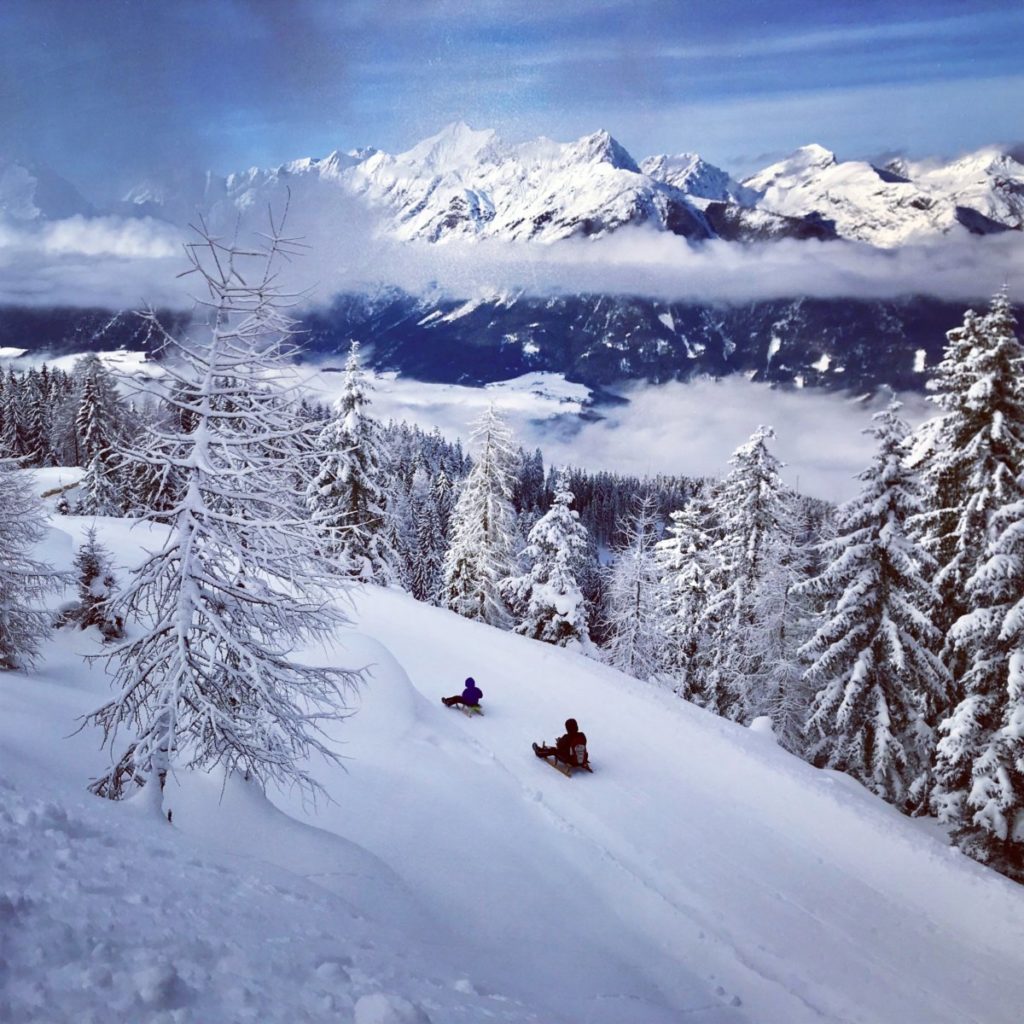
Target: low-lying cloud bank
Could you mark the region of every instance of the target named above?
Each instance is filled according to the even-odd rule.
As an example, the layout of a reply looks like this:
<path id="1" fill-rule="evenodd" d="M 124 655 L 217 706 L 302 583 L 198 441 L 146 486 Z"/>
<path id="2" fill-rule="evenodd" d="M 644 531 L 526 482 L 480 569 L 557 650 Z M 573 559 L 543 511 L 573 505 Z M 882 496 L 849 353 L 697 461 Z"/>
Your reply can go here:
<path id="1" fill-rule="evenodd" d="M 928 295 L 949 300 L 986 298 L 1007 281 L 1016 300 L 1024 299 L 1024 235 L 1014 232 L 987 238 L 959 235 L 892 250 L 880 250 L 858 243 L 785 240 L 745 245 L 714 240 L 694 246 L 677 237 L 642 229 L 626 229 L 604 239 L 570 240 L 546 246 L 492 242 L 435 245 L 377 242 L 371 263 L 361 265 L 342 251 L 322 262 L 328 294 L 380 281 L 366 267 L 386 276 L 385 280 L 415 294 L 436 290 L 453 298 L 471 298 L 491 292 L 521 292 L 529 294 L 622 294 L 666 301 L 739 303 L 789 297 L 890 299 L 908 295 Z"/>
<path id="2" fill-rule="evenodd" d="M 0 224 L 0 304 L 132 308 L 148 304 L 184 307 L 188 302 L 188 292 L 175 277 L 185 267 L 181 232 L 170 224 L 150 219 L 77 216 L 27 227 Z"/>
<path id="3" fill-rule="evenodd" d="M 1014 298 L 1024 302 L 1024 233 L 1012 232 L 981 238 L 961 232 L 886 251 L 847 241 L 786 240 L 746 245 L 716 241 L 693 245 L 677 237 L 642 228 L 624 229 L 605 238 L 569 240 L 549 245 L 494 242 L 401 243 L 383 235 L 375 218 L 360 203 L 339 200 L 327 217 L 294 208 L 287 232 L 304 237 L 307 254 L 285 267 L 285 284 L 323 304 L 339 293 L 393 286 L 414 294 L 431 293 L 461 300 L 496 293 L 557 294 L 625 294 L 665 301 L 737 303 L 794 296 L 886 299 L 916 294 L 966 302 L 986 298 L 1006 281 Z M 181 249 L 187 233 L 154 218 L 76 217 L 27 228 L 0 225 L 0 304 L 134 306 L 145 303 L 188 306 L 194 281 L 175 277 L 186 266 Z M 248 245 L 266 220 L 253 214 L 244 218 L 239 237 Z"/>
<path id="4" fill-rule="evenodd" d="M 596 419 L 587 405 L 592 393 L 585 385 L 567 382 L 561 375 L 540 372 L 480 387 L 422 382 L 388 373 L 373 376 L 370 412 L 381 421 L 405 421 L 468 443 L 471 425 L 491 404 L 501 411 L 524 449 L 541 448 L 547 463 L 640 476 L 663 474 L 721 478 L 728 472 L 730 455 L 761 425 L 772 425 L 777 435 L 771 447 L 785 464 L 783 480 L 799 492 L 837 503 L 853 497 L 859 490 L 858 474 L 869 465 L 874 453 L 874 439 L 864 434 L 873 414 L 886 404 L 890 396 L 882 392 L 869 399 L 825 391 L 780 389 L 737 376 L 653 385 L 636 382 L 616 390 L 626 403 L 599 405 Z M 343 357 L 325 363 L 294 367 L 296 387 L 328 405 L 336 403 L 344 386 Z M 140 352 L 110 352 L 101 356 L 113 369 L 133 375 L 161 374 L 159 364 L 148 363 Z M 936 407 L 920 394 L 904 394 L 903 416 L 914 426 L 936 414 Z M 78 356 L 68 355 L 49 361 L 69 371 Z M 16 360 L 19 369 L 40 363 L 41 353 Z M 0 370 L 15 353 L 11 349 L 6 358 L 0 351 Z"/>
<path id="5" fill-rule="evenodd" d="M 537 374 L 481 388 L 423 383 L 387 375 L 377 378 L 371 411 L 381 419 L 405 420 L 468 442 L 470 424 L 492 403 L 501 410 L 524 448 L 540 447 L 548 463 L 650 477 L 659 473 L 719 477 L 728 473 L 730 456 L 761 424 L 773 426 L 777 436 L 772 448 L 786 464 L 783 474 L 786 483 L 806 494 L 838 503 L 858 493 L 857 475 L 870 464 L 875 441 L 863 432 L 889 397 L 881 394 L 870 401 L 828 392 L 777 389 L 736 376 L 717 381 L 705 379 L 659 385 L 635 384 L 618 390 L 628 404 L 600 407 L 601 420 L 580 419 L 577 414 L 587 389 L 564 382 L 558 375 Z M 315 373 L 304 382 L 322 401 L 331 402 L 338 396 L 343 382 L 341 373 Z M 904 395 L 903 415 L 914 426 L 935 414 L 935 407 L 920 395 Z"/>

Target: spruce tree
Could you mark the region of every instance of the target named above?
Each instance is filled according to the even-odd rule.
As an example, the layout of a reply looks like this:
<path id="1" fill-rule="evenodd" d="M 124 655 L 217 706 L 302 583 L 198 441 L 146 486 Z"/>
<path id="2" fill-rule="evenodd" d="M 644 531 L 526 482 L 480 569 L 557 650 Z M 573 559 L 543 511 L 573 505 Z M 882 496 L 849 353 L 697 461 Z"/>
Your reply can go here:
<path id="1" fill-rule="evenodd" d="M 115 639 L 123 635 L 123 624 L 120 618 L 112 609 L 111 603 L 116 587 L 116 580 L 112 569 L 109 552 L 97 539 L 95 527 L 87 529 L 85 540 L 76 554 L 74 563 L 78 579 L 78 606 L 73 616 L 81 629 L 96 626 L 107 640 Z"/>
<path id="2" fill-rule="evenodd" d="M 471 438 L 474 453 L 474 463 L 461 488 L 450 522 L 450 541 L 443 565 L 443 599 L 447 607 L 468 618 L 503 627 L 509 624 L 510 615 L 501 591 L 502 582 L 513 573 L 516 542 L 515 514 L 511 501 L 516 465 L 516 455 L 511 433 L 493 406 L 489 406 L 473 427 Z"/>
<path id="3" fill-rule="evenodd" d="M 671 513 L 666 538 L 655 545 L 655 553 L 660 579 L 658 615 L 665 641 L 661 650 L 660 671 L 682 698 L 703 706 L 707 704 L 702 658 L 707 652 L 701 620 L 708 598 L 711 542 L 706 529 L 706 509 L 696 500 L 691 500 L 684 509 Z"/>
<path id="4" fill-rule="evenodd" d="M 56 464 L 51 442 L 52 422 L 52 411 L 50 397 L 48 393 L 48 375 L 45 363 L 41 371 L 30 369 L 26 376 L 26 385 L 24 409 L 30 464 L 36 466 L 51 466 Z"/>
<path id="5" fill-rule="evenodd" d="M 991 523 L 993 512 L 1024 496 L 1020 477 L 1024 469 L 1024 397 L 1019 384 L 1024 362 L 1024 350 L 1015 336 L 1013 315 L 1005 291 L 996 296 L 985 318 L 968 309 L 961 327 L 949 332 L 946 352 L 929 387 L 936 392 L 934 400 L 942 412 L 918 431 L 916 446 L 928 502 L 915 527 L 925 547 L 937 562 L 933 583 L 936 587 L 935 624 L 946 634 L 955 621 L 970 610 L 968 599 L 969 582 L 984 559 L 993 535 Z M 943 656 L 957 682 L 967 667 L 948 643 Z M 936 709 L 944 715 L 950 709 Z"/>
<path id="6" fill-rule="evenodd" d="M 529 567 L 527 572 L 506 581 L 505 590 L 508 601 L 516 616 L 515 632 L 558 646 L 576 645 L 589 647 L 587 607 L 577 577 L 577 571 L 588 549 L 588 538 L 577 512 L 570 507 L 575 497 L 558 479 L 551 508 L 531 528 L 523 555 Z"/>
<path id="7" fill-rule="evenodd" d="M 718 535 L 712 549 L 713 562 L 708 597 L 700 623 L 708 636 L 709 652 L 705 672 L 705 685 L 710 706 L 719 714 L 738 721 L 748 721 L 761 711 L 751 703 L 752 689 L 765 670 L 763 649 L 753 642 L 760 588 L 779 557 L 780 538 L 791 530 L 791 503 L 779 476 L 781 464 L 767 446 L 775 431 L 762 425 L 732 456 L 730 473 L 712 496 L 712 512 L 717 524 Z"/>
<path id="8" fill-rule="evenodd" d="M 24 442 L 24 416 L 22 408 L 20 383 L 11 368 L 8 372 L 4 387 L 2 398 L 3 402 L 2 415 L 0 419 L 0 458 L 20 459 L 29 454 L 26 450 Z"/>
<path id="9" fill-rule="evenodd" d="M 306 500 L 313 522 L 324 536 L 326 548 L 336 556 L 347 574 L 364 581 L 388 582 L 394 578 L 396 555 L 387 540 L 386 468 L 379 447 L 377 423 L 365 412 L 370 387 L 361 368 L 358 342 L 352 341 L 346 368 L 346 378 L 336 414 L 319 434 L 315 448 L 318 467 L 307 487 Z"/>
<path id="10" fill-rule="evenodd" d="M 953 625 L 950 639 L 954 648 L 963 654 L 968 667 L 962 682 L 963 697 L 952 714 L 940 724 L 933 805 L 941 819 L 954 825 L 954 840 L 966 854 L 1024 882 L 1024 499 L 997 512 L 992 521 L 998 533 L 986 560 L 969 582 L 968 599 L 973 609 Z"/>
<path id="11" fill-rule="evenodd" d="M 125 414 L 124 404 L 117 392 L 116 380 L 96 355 L 86 355 L 76 362 L 73 372 L 77 391 L 77 406 L 74 427 L 78 441 L 80 465 L 88 466 L 98 454 L 115 450 L 122 439 Z"/>
<path id="12" fill-rule="evenodd" d="M 412 542 L 413 559 L 410 568 L 410 589 L 415 599 L 433 604 L 439 604 L 442 568 L 444 560 L 445 544 L 435 491 L 424 468 L 420 465 L 414 474 L 410 496 L 410 502 L 414 534 Z"/>
<path id="13" fill-rule="evenodd" d="M 123 488 L 123 482 L 128 474 L 124 465 L 115 466 L 115 455 L 110 448 L 96 451 L 90 460 L 79 485 L 81 496 L 76 506 L 76 513 L 80 515 L 95 516 L 117 516 L 122 514 L 127 503 Z"/>
<path id="14" fill-rule="evenodd" d="M 441 534 L 447 542 L 449 534 L 451 517 L 454 509 L 456 498 L 453 480 L 442 461 L 432 481 L 431 488 L 434 502 L 437 512 Z"/>
<path id="15" fill-rule="evenodd" d="M 17 468 L 17 462 L 0 458 L 0 669 L 30 668 L 37 658 L 41 644 L 49 632 L 51 616 L 42 603 L 48 594 L 59 589 L 63 583 L 63 576 L 32 556 L 32 550 L 46 534 L 45 517 L 41 502 L 34 493 L 31 474 Z"/>
<path id="16" fill-rule="evenodd" d="M 664 637 L 658 613 L 661 583 L 654 551 L 657 540 L 657 522 L 654 501 L 648 494 L 637 500 L 634 511 L 627 519 L 624 528 L 625 538 L 607 573 L 607 587 L 604 612 L 604 627 L 607 638 L 605 656 L 609 664 L 641 680 L 655 680 L 659 674 Z"/>
<path id="17" fill-rule="evenodd" d="M 816 692 L 808 720 L 811 759 L 817 764 L 849 773 L 886 801 L 908 808 L 920 803 L 926 785 L 931 751 L 927 712 L 930 702 L 941 701 L 948 691 L 949 676 L 934 651 L 942 638 L 927 616 L 936 594 L 921 569 L 929 560 L 908 531 L 908 521 L 922 509 L 920 484 L 905 462 L 908 427 L 898 415 L 898 401 L 874 416 L 875 426 L 865 431 L 875 437 L 878 447 L 872 465 L 861 474 L 862 492 L 837 512 L 837 536 L 826 545 L 832 560 L 822 574 L 806 585 L 827 597 L 825 621 L 804 649 L 813 661 L 805 676 Z"/>

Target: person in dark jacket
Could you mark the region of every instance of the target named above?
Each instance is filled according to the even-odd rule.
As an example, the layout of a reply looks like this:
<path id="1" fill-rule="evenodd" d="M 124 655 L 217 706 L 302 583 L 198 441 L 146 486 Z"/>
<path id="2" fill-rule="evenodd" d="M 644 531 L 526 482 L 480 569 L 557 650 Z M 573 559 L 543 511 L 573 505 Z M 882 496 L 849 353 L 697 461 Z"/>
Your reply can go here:
<path id="1" fill-rule="evenodd" d="M 442 698 L 442 703 L 449 707 L 459 705 L 463 705 L 471 707 L 479 707 L 483 694 L 472 677 L 468 677 L 465 681 L 464 689 L 461 695 Z"/>
<path id="2" fill-rule="evenodd" d="M 566 733 L 558 738 L 554 747 L 533 743 L 533 749 L 537 757 L 541 758 L 553 756 L 562 763 L 575 767 L 588 767 L 587 741 L 585 734 L 580 730 L 575 719 L 569 718 L 565 723 Z"/>

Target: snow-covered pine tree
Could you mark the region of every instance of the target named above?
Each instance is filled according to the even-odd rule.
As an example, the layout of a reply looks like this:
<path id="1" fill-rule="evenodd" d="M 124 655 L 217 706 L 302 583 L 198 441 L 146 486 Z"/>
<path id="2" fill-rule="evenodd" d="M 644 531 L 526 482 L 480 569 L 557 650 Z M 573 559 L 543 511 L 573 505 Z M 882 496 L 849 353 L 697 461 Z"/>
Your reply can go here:
<path id="1" fill-rule="evenodd" d="M 510 616 L 501 592 L 501 583 L 512 573 L 517 542 L 515 513 L 511 501 L 517 463 L 517 454 L 510 431 L 492 404 L 472 426 L 471 443 L 475 454 L 472 468 L 464 481 L 451 517 L 449 533 L 450 537 L 443 568 L 443 599 L 446 606 L 467 618 L 479 620 L 495 626 L 508 627 Z"/>
<path id="2" fill-rule="evenodd" d="M 45 517 L 41 503 L 33 491 L 31 475 L 19 469 L 16 461 L 0 458 L 0 669 L 22 668 L 31 666 L 37 658 L 39 649 L 50 628 L 50 614 L 41 604 L 47 595 L 63 586 L 64 577 L 49 566 L 32 557 L 32 551 L 46 533 Z"/>
<path id="3" fill-rule="evenodd" d="M 795 509 L 790 509 L 791 514 L 780 526 L 780 533 L 773 539 L 766 571 L 757 588 L 753 604 L 753 621 L 745 643 L 748 661 L 754 670 L 745 681 L 746 721 L 763 716 L 771 718 L 774 736 L 782 747 L 802 757 L 806 747 L 805 724 L 815 692 L 805 676 L 807 665 L 799 650 L 813 636 L 815 624 L 813 600 L 800 591 L 800 585 L 808 579 L 811 559 Z"/>
<path id="4" fill-rule="evenodd" d="M 994 539 L 990 521 L 994 511 L 1024 496 L 1020 479 L 1024 466 L 1024 398 L 1020 386 L 1024 350 L 1015 336 L 1012 310 L 1004 290 L 995 297 L 985 318 L 968 309 L 962 326 L 948 333 L 946 351 L 929 386 L 942 413 L 918 430 L 915 447 L 927 496 L 926 508 L 915 525 L 924 545 L 938 564 L 933 582 L 939 595 L 933 614 L 935 623 L 945 635 L 954 622 L 969 611 L 968 583 L 986 556 L 988 544 Z M 957 683 L 967 667 L 948 644 L 943 656 Z M 940 708 L 940 718 L 950 710 Z"/>
<path id="5" fill-rule="evenodd" d="M 88 516 L 116 516 L 122 514 L 128 501 L 124 492 L 123 481 L 127 474 L 124 465 L 119 468 L 115 465 L 116 455 L 111 449 L 103 449 L 94 453 L 79 484 L 81 496 L 76 506 L 76 514 Z"/>
<path id="6" fill-rule="evenodd" d="M 78 579 L 78 605 L 73 617 L 81 629 L 96 626 L 107 640 L 117 639 L 123 635 L 123 622 L 111 607 L 110 601 L 115 592 L 116 584 L 109 552 L 97 539 L 95 525 L 87 529 L 84 542 L 76 553 L 74 563 Z"/>
<path id="7" fill-rule="evenodd" d="M 447 541 L 449 535 L 451 518 L 455 503 L 455 490 L 452 480 L 442 461 L 433 479 L 431 486 L 432 493 L 437 513 L 442 537 Z"/>
<path id="8" fill-rule="evenodd" d="M 827 543 L 831 561 L 822 574 L 806 584 L 807 590 L 822 592 L 827 598 L 826 620 L 803 650 L 813 660 L 806 677 L 816 691 L 808 721 L 812 762 L 848 773 L 886 801 L 907 808 L 920 804 L 929 766 L 931 737 L 925 714 L 930 702 L 942 701 L 949 685 L 948 674 L 934 651 L 942 638 L 927 617 L 936 595 L 921 569 L 929 560 L 908 531 L 908 521 L 922 509 L 921 487 L 906 463 L 908 425 L 899 417 L 896 401 L 874 416 L 875 425 L 866 431 L 876 439 L 877 451 L 871 466 L 858 476 L 864 483 L 860 494 L 837 511 L 837 536 Z"/>
<path id="9" fill-rule="evenodd" d="M 768 441 L 775 437 L 773 428 L 761 426 L 732 456 L 730 474 L 712 493 L 712 512 L 719 534 L 713 545 L 709 593 L 699 626 L 707 633 L 708 653 L 704 671 L 704 685 L 709 707 L 721 715 L 739 721 L 748 721 L 760 711 L 750 704 L 752 685 L 764 674 L 763 651 L 753 642 L 759 589 L 778 559 L 780 539 L 791 529 L 791 502 L 778 474 L 782 464 L 768 448 Z"/>
<path id="10" fill-rule="evenodd" d="M 412 592 L 413 569 L 415 558 L 415 531 L 411 498 L 406 489 L 405 481 L 399 476 L 389 474 L 391 478 L 385 501 L 386 512 L 381 540 L 384 549 L 387 553 L 389 581 L 407 591 Z"/>
<path id="11" fill-rule="evenodd" d="M 710 537 L 706 531 L 707 509 L 694 497 L 683 509 L 671 513 L 666 537 L 654 546 L 660 581 L 657 613 L 664 642 L 661 651 L 659 670 L 682 698 L 702 706 L 708 702 L 703 687 L 704 676 L 701 655 L 706 655 L 700 621 L 708 596 L 711 550 Z"/>
<path id="12" fill-rule="evenodd" d="M 98 356 L 90 354 L 78 360 L 73 370 L 76 387 L 77 406 L 74 423 L 79 455 L 79 465 L 88 466 L 98 454 L 115 450 L 122 440 L 126 416 L 125 406 L 117 391 L 116 378 L 104 367 Z"/>
<path id="13" fill-rule="evenodd" d="M 12 458 L 19 459 L 28 454 L 24 442 L 24 415 L 22 405 L 21 386 L 11 367 L 8 372 L 2 396 L 3 406 L 0 418 L 0 458 Z"/>
<path id="14" fill-rule="evenodd" d="M 26 419 L 26 433 L 30 454 L 31 464 L 37 466 L 51 466 L 56 464 L 51 442 L 52 422 L 52 409 L 49 393 L 49 376 L 45 363 L 40 371 L 32 368 L 26 373 L 24 402 L 23 406 Z"/>
<path id="15" fill-rule="evenodd" d="M 437 604 L 439 600 L 445 545 L 434 489 L 424 468 L 420 465 L 414 473 L 410 495 L 410 502 L 413 530 L 413 559 L 410 568 L 410 591 L 417 600 Z"/>
<path id="16" fill-rule="evenodd" d="M 989 550 L 989 557 L 970 580 L 968 598 L 974 609 L 953 625 L 951 640 L 955 648 L 965 653 L 968 669 L 962 681 L 964 696 L 950 717 L 941 723 L 936 762 L 936 785 L 932 803 L 941 819 L 954 825 L 954 840 L 965 853 L 1024 883 L 1024 499 L 997 512 L 992 523 L 1000 531 Z"/>
<path id="17" fill-rule="evenodd" d="M 554 499 L 550 509 L 535 524 L 529 534 L 523 556 L 529 567 L 524 574 L 508 578 L 504 586 L 507 600 L 517 620 L 514 631 L 523 635 L 559 646 L 576 645 L 589 648 L 588 612 L 577 577 L 577 571 L 588 550 L 588 537 L 576 511 L 570 507 L 575 497 L 564 484 L 564 477 L 559 477 L 555 483 Z"/>
<path id="18" fill-rule="evenodd" d="M 113 605 L 118 615 L 140 622 L 140 632 L 113 650 L 115 698 L 85 718 L 103 729 L 105 742 L 114 745 L 119 729 L 130 728 L 137 737 L 108 773 L 89 788 L 103 796 L 121 797 L 125 786 L 146 777 L 151 804 L 161 806 L 163 781 L 170 765 L 241 772 L 259 781 L 319 788 L 303 763 L 312 752 L 337 759 L 322 737 L 322 722 L 342 718 L 344 691 L 357 682 L 360 673 L 346 668 L 326 668 L 300 663 L 294 653 L 312 639 L 327 640 L 344 618 L 330 600 L 336 577 L 331 566 L 317 555 L 319 540 L 301 509 L 302 496 L 296 489 L 297 436 L 307 427 L 294 413 L 293 377 L 285 364 L 290 355 L 291 322 L 282 311 L 287 300 L 277 283 L 277 261 L 291 247 L 272 223 L 267 248 L 247 251 L 220 243 L 202 225 L 199 240 L 188 248 L 192 267 L 208 289 L 209 339 L 166 339 L 177 355 L 165 365 L 168 380 L 184 386 L 164 390 L 186 428 L 150 426 L 144 447 L 126 453 L 134 461 L 172 464 L 181 472 L 183 492 L 175 508 L 156 517 L 167 524 L 164 545 L 143 560 Z"/>
<path id="19" fill-rule="evenodd" d="M 636 499 L 634 510 L 627 518 L 624 527 L 624 540 L 607 572 L 607 584 L 603 617 L 606 639 L 605 657 L 609 664 L 641 680 L 655 679 L 659 673 L 664 640 L 658 610 L 661 601 L 659 571 L 654 549 L 657 542 L 657 519 L 654 499 L 647 494 Z"/>
<path id="20" fill-rule="evenodd" d="M 346 377 L 336 413 L 319 435 L 315 448 L 317 469 L 307 488 L 306 499 L 313 522 L 325 537 L 327 549 L 339 559 L 346 573 L 360 580 L 386 582 L 394 577 L 395 552 L 390 549 L 386 537 L 387 523 L 385 465 L 379 449 L 377 424 L 365 411 L 370 387 L 361 368 L 358 342 L 352 341 L 346 368 Z"/>

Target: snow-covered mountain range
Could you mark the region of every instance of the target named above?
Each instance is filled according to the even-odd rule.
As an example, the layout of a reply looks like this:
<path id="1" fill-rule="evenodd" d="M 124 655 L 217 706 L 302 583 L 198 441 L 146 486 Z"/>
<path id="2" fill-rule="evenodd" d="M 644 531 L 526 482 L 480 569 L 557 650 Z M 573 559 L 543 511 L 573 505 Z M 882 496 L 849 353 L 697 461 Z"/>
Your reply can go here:
<path id="1" fill-rule="evenodd" d="M 566 144 L 544 139 L 508 145 L 494 133 L 454 124 L 399 155 L 366 148 L 223 176 L 176 171 L 165 180 L 139 183 L 114 210 L 98 210 L 53 172 L 8 161 L 0 164 L 0 223 L 24 235 L 58 228 L 63 218 L 82 218 L 114 214 L 107 220 L 173 235 L 202 212 L 218 227 L 264 229 L 267 206 L 281 211 L 290 194 L 290 227 L 314 246 L 311 276 L 332 275 L 334 262 L 350 266 L 333 293 L 320 287 L 320 306 L 305 316 L 306 346 L 314 357 L 343 353 L 353 337 L 372 344 L 368 355 L 374 367 L 428 380 L 480 384 L 537 371 L 556 372 L 595 388 L 637 378 L 653 381 L 742 373 L 756 380 L 864 391 L 880 385 L 921 389 L 950 329 L 959 323 L 966 303 L 981 301 L 1004 279 L 1012 255 L 1006 245 L 1024 225 L 1024 164 L 994 146 L 946 163 L 895 160 L 877 167 L 863 161 L 842 161 L 821 146 L 809 146 L 741 181 L 692 153 L 635 159 L 605 131 Z M 919 294 L 926 273 L 912 274 L 904 291 L 882 299 L 836 290 L 811 298 L 779 268 L 748 262 L 746 273 L 772 276 L 777 291 L 766 298 L 723 300 L 697 293 L 685 301 L 659 301 L 648 293 L 552 283 L 532 260 L 543 244 L 546 256 L 560 256 L 559 243 L 572 238 L 606 238 L 629 225 L 693 243 L 676 248 L 717 257 L 724 276 L 730 272 L 721 254 L 795 253 L 795 248 L 722 244 L 781 239 L 848 239 L 856 246 L 823 246 L 820 255 L 858 252 L 888 262 L 895 249 L 936 254 L 974 234 L 1004 234 L 984 244 L 992 264 L 978 274 L 976 295 Z M 0 307 L 0 346 L 56 353 L 110 347 L 147 348 L 132 320 L 113 320 L 98 298 L 91 310 L 31 304 Z M 433 244 L 468 266 L 466 245 L 478 242 L 502 242 L 531 250 L 529 272 L 509 288 L 471 274 L 451 293 L 417 279 L 391 284 L 366 247 L 378 244 L 389 259 L 407 251 L 420 259 Z M 857 263 L 846 268 L 855 285 Z"/>
<path id="2" fill-rule="evenodd" d="M 887 248 L 960 230 L 985 234 L 1024 227 L 1024 164 L 993 146 L 946 163 L 897 160 L 880 167 L 858 160 L 841 160 L 819 145 L 810 145 L 740 182 L 692 152 L 637 160 L 605 130 L 565 144 L 542 138 L 519 144 L 506 144 L 493 132 L 455 123 L 399 154 L 369 148 L 300 159 L 269 169 L 254 168 L 226 176 L 177 174 L 165 182 L 147 181 L 130 190 L 115 212 L 157 217 L 184 224 L 199 209 L 232 213 L 263 208 L 288 186 L 308 216 L 328 221 L 344 215 L 339 200 L 357 198 L 382 217 L 386 232 L 399 239 L 431 241 L 490 239 L 549 242 L 576 236 L 600 236 L 628 225 L 639 225 L 697 240 L 719 237 L 740 241 L 770 237 L 843 237 Z M 73 188 L 51 173 L 10 163 L 0 166 L 0 214 L 24 220 L 86 214 L 91 208 Z"/>
<path id="3" fill-rule="evenodd" d="M 550 242 L 573 236 L 599 236 L 627 225 L 644 225 L 693 239 L 834 235 L 888 248 L 960 228 L 977 233 L 1020 229 L 1024 223 L 1024 165 L 993 147 L 942 165 L 899 161 L 880 168 L 861 161 L 841 161 L 819 145 L 810 146 L 740 182 L 695 154 L 659 155 L 638 162 L 605 130 L 565 144 L 542 138 L 516 145 L 504 144 L 493 130 L 479 131 L 458 122 L 396 156 L 372 148 L 295 161 L 274 169 L 254 169 L 222 179 L 210 177 L 195 202 L 212 206 L 225 203 L 238 210 L 261 206 L 286 184 L 301 193 L 303 202 L 330 203 L 332 191 L 341 190 L 383 213 L 388 230 L 401 240 L 491 239 Z M 125 202 L 154 210 L 152 187 L 128 194 Z"/>

